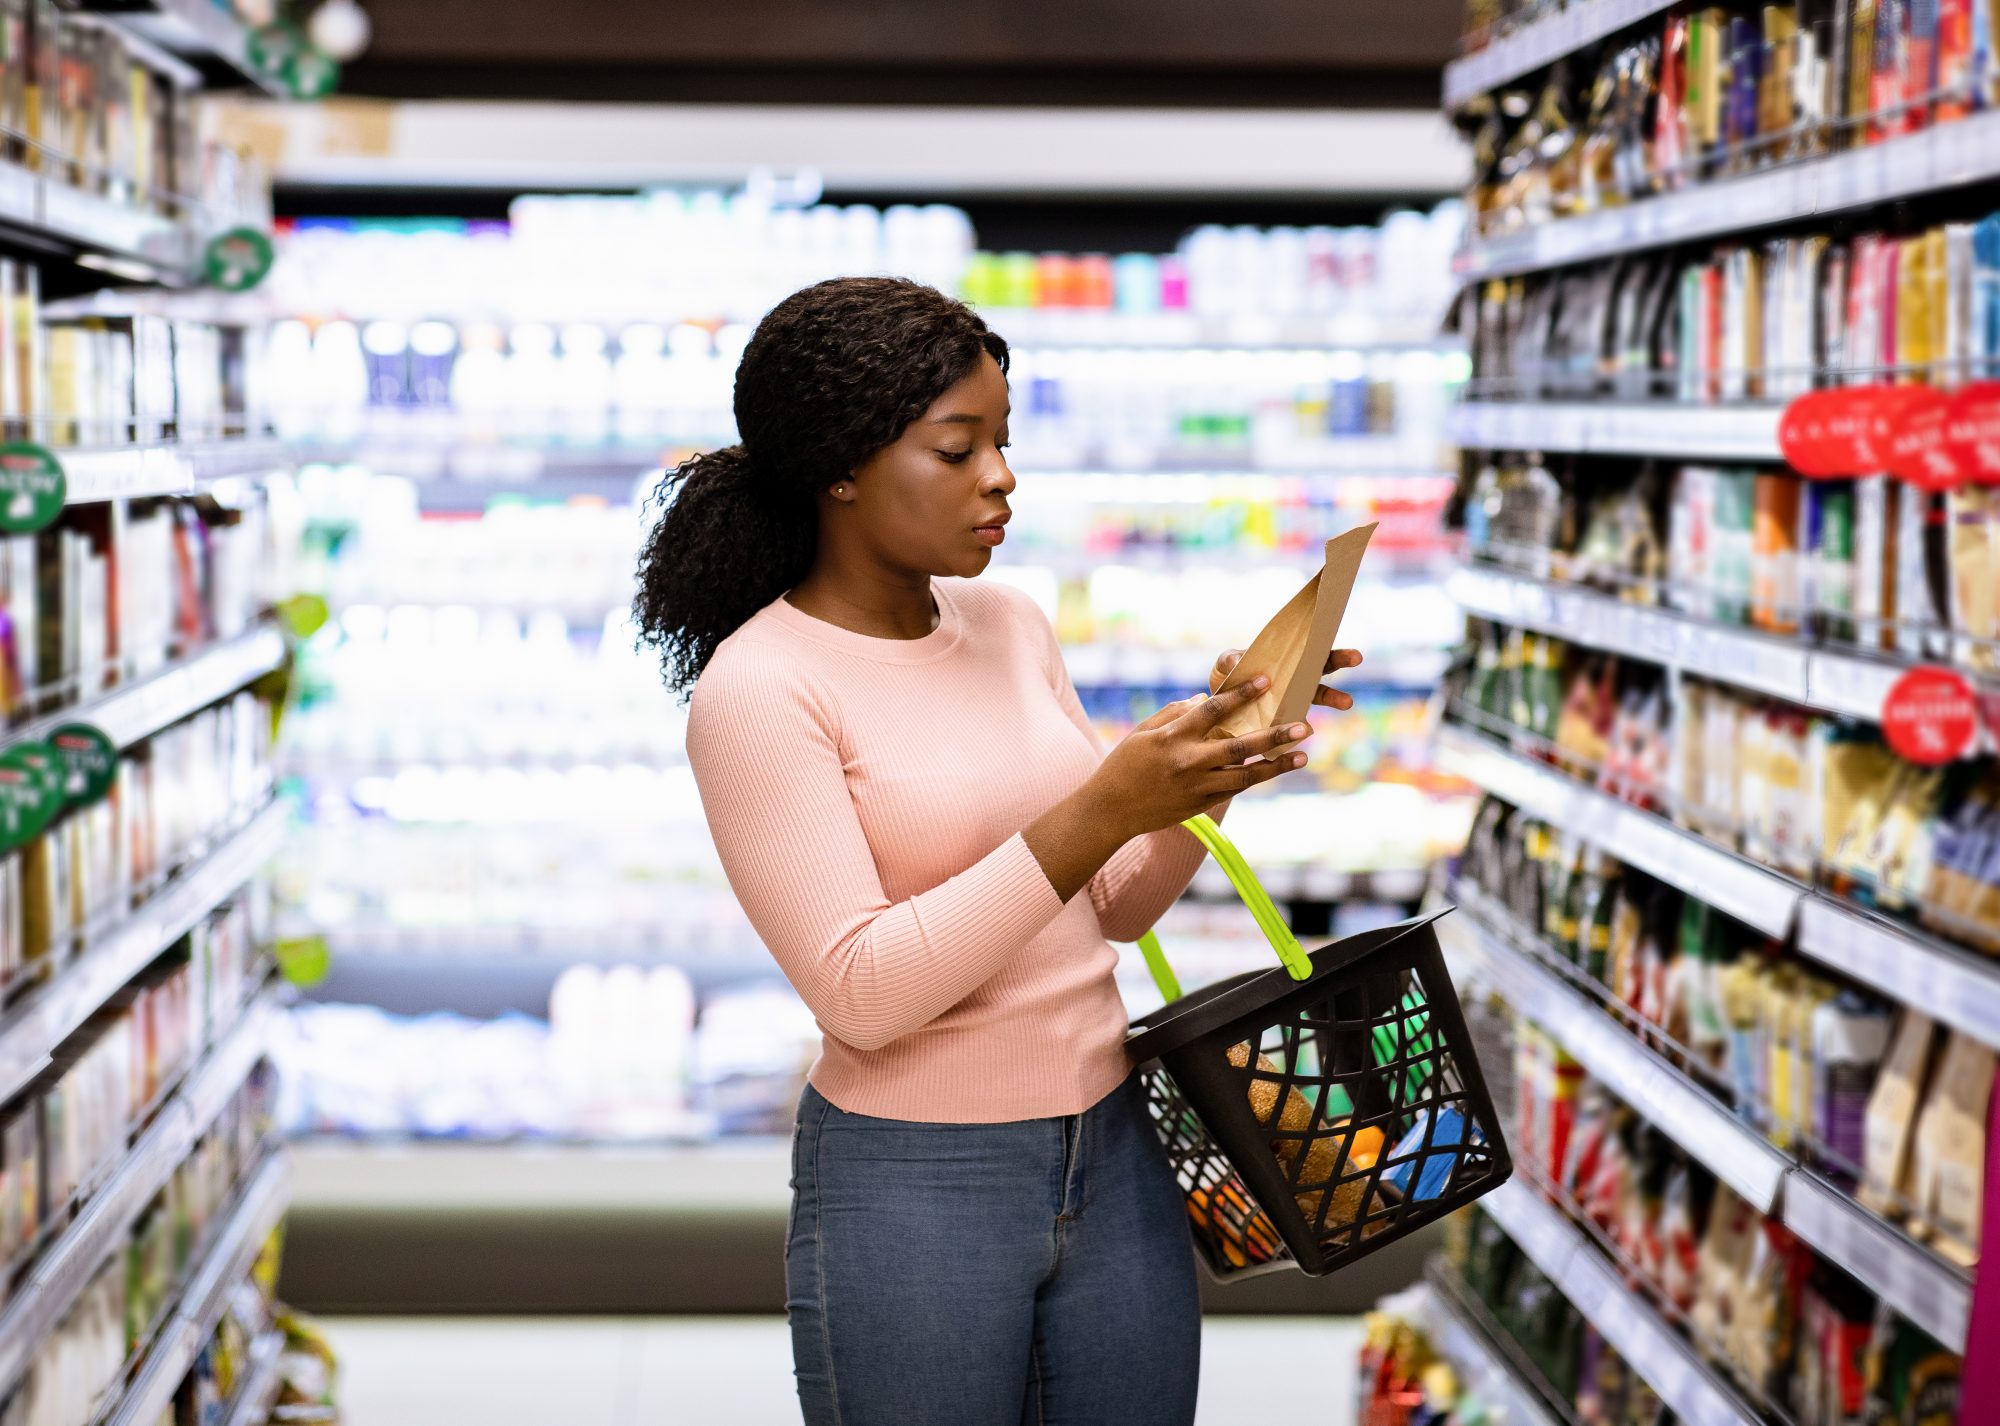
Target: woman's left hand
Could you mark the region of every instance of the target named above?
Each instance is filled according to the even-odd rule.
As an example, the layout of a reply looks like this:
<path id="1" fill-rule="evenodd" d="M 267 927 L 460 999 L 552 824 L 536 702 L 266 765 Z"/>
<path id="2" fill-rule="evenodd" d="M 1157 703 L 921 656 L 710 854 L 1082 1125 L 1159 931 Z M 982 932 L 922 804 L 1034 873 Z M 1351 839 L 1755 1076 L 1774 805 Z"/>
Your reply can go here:
<path id="1" fill-rule="evenodd" d="M 1208 682 L 1212 692 L 1219 690 L 1244 654 L 1242 649 L 1228 649 L 1217 657 Z M 1353 708 L 1353 698 L 1350 693 L 1321 684 L 1314 692 L 1313 704 L 1343 711 Z M 1339 670 L 1358 666 L 1362 661 L 1362 653 L 1353 649 L 1333 649 L 1328 658 L 1321 676 L 1332 674 Z"/>

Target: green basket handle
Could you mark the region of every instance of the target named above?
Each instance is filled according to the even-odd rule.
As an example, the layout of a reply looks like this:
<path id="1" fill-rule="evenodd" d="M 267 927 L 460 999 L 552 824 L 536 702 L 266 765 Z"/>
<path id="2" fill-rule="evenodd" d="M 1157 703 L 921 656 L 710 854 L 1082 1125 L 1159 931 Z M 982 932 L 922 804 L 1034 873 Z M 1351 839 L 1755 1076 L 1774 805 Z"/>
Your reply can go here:
<path id="1" fill-rule="evenodd" d="M 1306 980 L 1313 972 L 1312 962 L 1239 852 L 1210 817 L 1200 814 L 1180 824 L 1198 838 L 1219 864 L 1293 980 Z M 1168 1004 L 1182 997 L 1182 988 L 1166 959 L 1155 931 L 1148 930 L 1137 942 L 1154 982 Z"/>

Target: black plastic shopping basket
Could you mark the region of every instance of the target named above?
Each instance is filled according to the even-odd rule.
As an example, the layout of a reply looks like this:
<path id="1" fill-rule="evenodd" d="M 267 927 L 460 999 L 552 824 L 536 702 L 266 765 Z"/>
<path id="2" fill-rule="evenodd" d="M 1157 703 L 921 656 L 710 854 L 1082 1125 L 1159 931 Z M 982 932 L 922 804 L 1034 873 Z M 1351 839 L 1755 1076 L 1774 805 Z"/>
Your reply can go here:
<path id="1" fill-rule="evenodd" d="M 1185 823 L 1215 856 L 1278 955 L 1280 966 L 1233 976 L 1184 996 L 1151 932 L 1139 942 L 1166 1005 L 1132 1023 L 1126 1048 L 1142 1069 L 1152 1115 L 1186 1198 L 1195 1241 L 1211 1273 L 1225 1281 L 1294 1263 L 1309 1275 L 1324 1275 L 1448 1214 L 1507 1180 L 1512 1164 L 1429 916 L 1410 920 L 1304 952 L 1236 850 L 1207 816 Z"/>

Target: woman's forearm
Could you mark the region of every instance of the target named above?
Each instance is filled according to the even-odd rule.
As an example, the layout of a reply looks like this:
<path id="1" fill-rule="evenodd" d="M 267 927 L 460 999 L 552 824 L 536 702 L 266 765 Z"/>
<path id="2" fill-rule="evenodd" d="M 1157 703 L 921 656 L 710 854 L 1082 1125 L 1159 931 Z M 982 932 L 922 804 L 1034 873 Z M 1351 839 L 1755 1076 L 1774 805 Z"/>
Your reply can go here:
<path id="1" fill-rule="evenodd" d="M 1054 889 L 1065 904 L 1078 893 L 1133 834 L 1107 805 L 1094 777 L 1025 828 L 1022 837 Z"/>

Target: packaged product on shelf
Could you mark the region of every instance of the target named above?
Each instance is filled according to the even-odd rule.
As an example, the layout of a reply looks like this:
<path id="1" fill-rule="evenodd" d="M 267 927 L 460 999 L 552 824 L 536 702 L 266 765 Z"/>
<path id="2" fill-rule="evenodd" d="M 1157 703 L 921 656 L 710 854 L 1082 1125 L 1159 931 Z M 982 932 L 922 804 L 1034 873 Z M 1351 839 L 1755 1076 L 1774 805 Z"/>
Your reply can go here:
<path id="1" fill-rule="evenodd" d="M 1963 1359 L 1908 1322 L 1886 1312 L 1877 1316 L 1868 1350 L 1865 1377 L 1865 1420 L 1892 1421 L 1919 1426 L 1951 1426 L 1960 1419 L 1960 1384 L 1963 1372 Z"/>
<path id="2" fill-rule="evenodd" d="M 1893 1017 L 1890 1008 L 1847 991 L 1813 1009 L 1811 1025 L 1811 1059 L 1814 1077 L 1812 1132 L 1836 1179 L 1852 1184 L 1867 1155 L 1866 1128 L 1869 1102 L 1890 1044 Z"/>
<path id="3" fill-rule="evenodd" d="M 1867 1359 L 1875 1322 L 1876 1305 L 1868 1292 L 1837 1268 L 1823 1263 L 1816 1266 L 1802 1289 L 1798 1312 L 1798 1348 L 1793 1370 L 1793 1408 L 1802 1422 L 1843 1422 L 1863 1419 Z"/>
<path id="4" fill-rule="evenodd" d="M 1929 1018 L 1907 1008 L 1901 1012 L 1897 1028 L 1867 1104 L 1864 1125 L 1863 1175 L 1857 1198 L 1870 1209 L 1885 1216 L 1900 1216 L 1911 1197 L 1911 1143 L 1930 1073 L 1936 1030 Z"/>
<path id="5" fill-rule="evenodd" d="M 1955 1032 L 1950 1035 L 1915 1128 L 1912 1150 L 1912 1197 L 1915 1230 L 1930 1238 L 1938 1252 L 1965 1265 L 1977 1260 L 1986 1148 L 1987 1112 L 1995 1075 L 1995 1051 L 1970 1037 Z"/>

